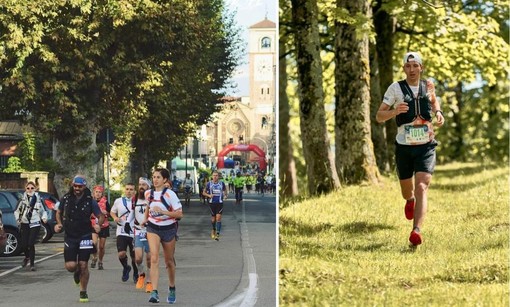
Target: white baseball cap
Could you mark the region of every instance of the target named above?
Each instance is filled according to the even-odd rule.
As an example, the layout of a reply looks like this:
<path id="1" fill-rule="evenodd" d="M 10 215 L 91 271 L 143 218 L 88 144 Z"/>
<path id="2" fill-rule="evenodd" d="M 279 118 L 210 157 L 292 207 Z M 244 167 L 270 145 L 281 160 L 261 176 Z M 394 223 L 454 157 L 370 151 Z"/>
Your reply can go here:
<path id="1" fill-rule="evenodd" d="M 404 55 L 403 62 L 404 65 L 409 62 L 413 62 L 413 61 L 418 63 L 421 65 L 423 65 L 421 56 L 416 52 L 409 52 Z"/>

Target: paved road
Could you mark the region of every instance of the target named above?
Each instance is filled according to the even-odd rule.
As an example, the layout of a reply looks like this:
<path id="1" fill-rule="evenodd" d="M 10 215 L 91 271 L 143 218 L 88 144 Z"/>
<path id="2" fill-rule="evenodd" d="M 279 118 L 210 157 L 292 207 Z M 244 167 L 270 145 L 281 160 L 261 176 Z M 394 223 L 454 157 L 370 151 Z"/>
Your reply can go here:
<path id="1" fill-rule="evenodd" d="M 177 269 L 176 276 L 177 304 L 184 306 L 276 306 L 276 203 L 274 195 L 267 195 L 246 194 L 242 206 L 235 206 L 232 199 L 227 200 L 224 210 L 221 241 L 210 240 L 210 219 L 208 207 L 199 203 L 197 199 L 192 199 L 190 207 L 184 207 L 184 217 L 179 226 L 180 239 L 177 244 L 176 253 Z M 78 301 L 79 288 L 74 285 L 72 274 L 63 269 L 63 236 L 58 234 L 47 243 L 37 245 L 36 273 L 19 268 L 23 256 L 0 258 L 0 306 L 66 306 L 81 305 Z M 105 271 L 92 270 L 88 290 L 90 299 L 89 306 L 155 306 L 148 302 L 148 294 L 136 289 L 132 280 L 125 283 L 121 282 L 121 266 L 116 256 L 115 238 L 110 237 L 107 241 L 107 249 L 104 263 Z M 161 304 L 166 304 L 167 287 L 168 281 L 162 261 L 160 267 L 160 292 Z"/>

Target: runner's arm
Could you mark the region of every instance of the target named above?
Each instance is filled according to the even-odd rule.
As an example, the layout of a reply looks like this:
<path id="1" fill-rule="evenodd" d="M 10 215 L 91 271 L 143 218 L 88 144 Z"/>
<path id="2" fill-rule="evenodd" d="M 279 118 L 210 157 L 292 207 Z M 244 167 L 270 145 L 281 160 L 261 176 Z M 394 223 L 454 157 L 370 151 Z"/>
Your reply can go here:
<path id="1" fill-rule="evenodd" d="M 117 213 L 117 209 L 116 202 L 114 202 L 114 204 L 111 209 L 110 211 L 110 215 L 115 223 L 118 223 L 119 217 L 118 219 Z"/>
<path id="2" fill-rule="evenodd" d="M 435 114 L 438 126 L 442 126 L 444 123 L 445 119 L 442 110 L 441 110 L 439 101 L 436 96 L 435 91 L 435 87 L 432 81 L 428 80 L 427 81 L 427 91 L 429 94 L 429 98 L 431 102 L 431 107 L 433 114 Z"/>
<path id="3" fill-rule="evenodd" d="M 59 208 L 56 211 L 55 220 L 56 218 L 56 224 L 54 227 L 54 231 L 57 233 L 61 232 L 63 226 L 62 225 L 62 220 L 61 216 L 62 212 L 60 207 L 63 205 L 63 202 L 60 202 Z"/>

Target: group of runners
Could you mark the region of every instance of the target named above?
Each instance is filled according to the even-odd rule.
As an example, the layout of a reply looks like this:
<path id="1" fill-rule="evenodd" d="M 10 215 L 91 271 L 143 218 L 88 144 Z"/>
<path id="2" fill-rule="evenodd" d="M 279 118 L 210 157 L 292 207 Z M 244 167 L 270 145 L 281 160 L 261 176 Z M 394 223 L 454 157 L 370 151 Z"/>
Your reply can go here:
<path id="1" fill-rule="evenodd" d="M 89 260 L 91 259 L 90 268 L 104 269 L 103 258 L 105 254 L 105 239 L 110 236 L 109 229 L 109 219 L 116 223 L 116 236 L 117 256 L 122 267 L 121 281 L 128 282 L 131 274 L 136 288 L 150 293 L 149 302 L 160 303 L 158 288 L 159 272 L 159 250 L 163 249 L 164 261 L 168 276 L 168 293 L 166 301 L 171 304 L 176 302 L 175 272 L 176 264 L 174 256 L 177 239 L 178 222 L 183 218 L 182 206 L 178 196 L 168 185 L 170 174 L 166 168 L 157 168 L 152 175 L 152 180 L 141 176 L 138 181 L 138 189 L 134 183 L 129 183 L 124 186 L 124 195 L 115 200 L 111 208 L 104 195 L 104 189 L 100 186 L 94 186 L 92 192 L 87 186 L 87 181 L 83 175 L 75 175 L 69 192 L 63 196 L 57 210 L 55 232 L 65 231 L 64 238 L 64 254 L 65 268 L 74 275 L 74 281 L 80 288 L 79 302 L 88 302 Z M 211 237 L 218 242 L 221 232 L 221 216 L 223 209 L 223 202 L 227 196 L 226 184 L 219 180 L 218 172 L 213 172 L 211 181 L 204 186 L 202 193 L 208 200 L 212 226 Z"/>

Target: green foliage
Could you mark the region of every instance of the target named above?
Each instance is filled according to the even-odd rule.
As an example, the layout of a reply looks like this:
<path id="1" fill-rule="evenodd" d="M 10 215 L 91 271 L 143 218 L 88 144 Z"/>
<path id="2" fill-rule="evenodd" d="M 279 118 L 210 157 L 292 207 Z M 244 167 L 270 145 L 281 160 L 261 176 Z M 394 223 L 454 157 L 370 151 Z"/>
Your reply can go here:
<path id="1" fill-rule="evenodd" d="M 8 159 L 7 166 L 3 171 L 5 173 L 17 173 L 25 171 L 25 169 L 23 169 L 20 158 L 13 156 Z"/>
<path id="2" fill-rule="evenodd" d="M 58 146 L 64 147 L 56 154 L 66 156 L 59 160 L 62 168 L 67 168 L 69 160 L 88 165 L 95 162 L 101 154 L 93 145 L 93 134 L 108 126 L 119 135 L 134 135 L 133 146 L 137 155 L 143 157 L 149 165 L 173 156 L 196 125 L 204 124 L 220 103 L 219 99 L 229 85 L 227 80 L 232 74 L 240 59 L 241 44 L 239 30 L 234 23 L 233 15 L 226 11 L 222 0 L 162 1 L 115 0 L 111 1 L 41 1 L 22 0 L 18 1 L 2 1 L 0 19 L 0 59 L 2 92 L 0 103 L 3 107 L 1 118 L 12 118 L 14 114 L 41 134 L 55 136 Z"/>
<path id="3" fill-rule="evenodd" d="M 18 145 L 19 149 L 21 152 L 21 158 L 20 160 L 25 169 L 32 171 L 36 170 L 35 166 L 36 164 L 36 137 L 34 133 L 30 132 L 23 133 L 23 139 Z"/>
<path id="4" fill-rule="evenodd" d="M 110 197 L 112 205 L 115 200 L 116 199 L 122 197 L 123 193 L 123 191 L 119 190 L 110 190 Z"/>
<path id="5" fill-rule="evenodd" d="M 509 224 L 508 198 L 510 194 L 508 183 L 508 166 L 474 163 L 457 163 L 437 167 L 429 192 L 428 212 L 422 230 L 425 242 L 414 251 L 409 248 L 407 240 L 413 224 L 405 219 L 398 178 L 387 178 L 382 186 L 348 186 L 330 195 L 294 202 L 280 208 L 279 251 L 279 272 L 280 306 L 401 306 L 403 301 L 407 306 L 507 306 L 509 302 L 508 236 Z"/>
<path id="6" fill-rule="evenodd" d="M 433 78 L 446 118 L 446 125 L 437 130 L 437 137 L 441 144 L 438 148 L 438 158 L 440 162 L 457 161 L 508 161 L 509 139 L 508 112 L 508 73 L 510 69 L 508 59 L 509 49 L 509 6 L 504 1 L 406 1 L 404 6 L 402 1 L 374 1 L 396 18 L 394 42 L 393 67 L 395 79 L 405 78 L 402 68 L 402 56 L 407 51 L 417 51 L 422 54 L 425 66 L 423 78 Z M 294 26 L 290 18 L 290 0 L 280 0 L 280 35 L 286 35 L 289 46 L 287 56 L 289 84 L 287 91 L 291 108 L 290 130 L 296 161 L 300 191 L 305 191 L 306 179 L 305 165 L 303 159 L 298 114 L 299 98 L 296 94 L 296 54 L 292 47 Z M 328 131 L 332 133 L 334 109 L 330 107 L 333 100 L 334 90 L 332 47 L 335 21 L 349 21 L 356 24 L 362 24 L 353 16 L 348 16 L 338 6 L 337 1 L 323 0 L 318 2 L 320 21 L 321 47 L 323 62 L 323 81 L 328 122 Z M 456 95 L 455 91 L 459 84 L 462 88 L 461 96 Z M 459 117 L 461 129 L 457 129 L 454 117 Z M 370 29 L 361 27 L 358 31 L 368 31 Z M 458 146 L 451 145 L 454 140 L 458 140 Z"/>

